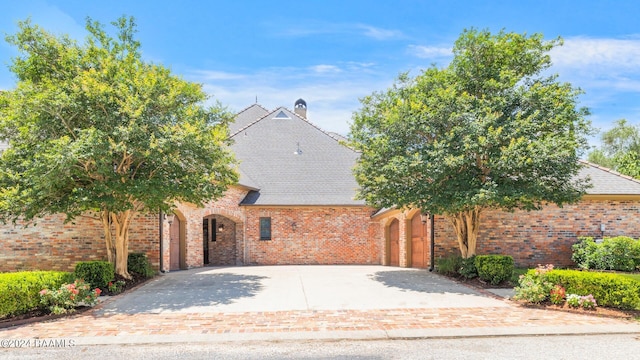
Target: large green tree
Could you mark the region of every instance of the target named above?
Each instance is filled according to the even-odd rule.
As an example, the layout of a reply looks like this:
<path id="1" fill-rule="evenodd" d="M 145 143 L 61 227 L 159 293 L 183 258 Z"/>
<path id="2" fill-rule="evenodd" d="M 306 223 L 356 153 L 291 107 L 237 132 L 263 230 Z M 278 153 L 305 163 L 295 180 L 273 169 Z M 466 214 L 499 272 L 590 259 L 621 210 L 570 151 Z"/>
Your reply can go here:
<path id="1" fill-rule="evenodd" d="M 0 157 L 0 217 L 6 221 L 31 220 L 49 214 L 64 213 L 68 222 L 78 216 L 93 216 L 100 221 L 104 230 L 108 257 L 118 274 L 128 278 L 127 263 L 130 224 L 137 214 L 171 210 L 176 202 L 183 201 L 198 204 L 222 196 L 227 187 L 238 180 L 233 157 L 228 148 L 228 113 L 218 105 L 208 108 L 202 106 L 207 97 L 200 85 L 188 82 L 174 75 L 166 67 L 142 61 L 139 42 L 135 40 L 135 24 L 133 18 L 122 17 L 113 23 L 117 36 L 111 37 L 99 23 L 87 20 L 88 38 L 80 44 L 66 36 L 57 37 L 28 21 L 19 23 L 19 31 L 6 39 L 21 52 L 12 62 L 11 69 L 18 80 L 14 89 L 0 93 L 0 136 L 11 145 Z"/>
<path id="2" fill-rule="evenodd" d="M 475 255 L 481 214 L 485 209 L 524 210 L 538 209 L 545 203 L 563 204 L 578 201 L 588 185 L 586 181 L 577 179 L 580 151 L 586 147 L 586 136 L 590 131 L 589 121 L 584 120 L 588 110 L 576 107 L 580 91 L 544 72 L 551 64 L 548 52 L 562 40 L 545 41 L 539 33 L 530 36 L 502 31 L 496 34 L 472 29 L 463 32 L 453 47 L 453 61 L 445 68 L 430 67 L 413 79 L 404 73 L 388 91 L 375 93 L 362 99 L 362 108 L 354 114 L 350 135 L 351 143 L 362 153 L 354 172 L 360 187 L 359 196 L 375 206 L 418 208 L 425 212 L 444 215 L 454 226 L 462 256 L 466 258 Z"/>
<path id="3" fill-rule="evenodd" d="M 619 119 L 616 123 L 614 127 L 603 133 L 601 137 L 602 143 L 601 147 L 595 149 L 589 153 L 588 157 L 589 161 L 615 170 L 627 175 L 640 179 L 640 126 L 634 126 L 630 124 L 624 119 Z"/>

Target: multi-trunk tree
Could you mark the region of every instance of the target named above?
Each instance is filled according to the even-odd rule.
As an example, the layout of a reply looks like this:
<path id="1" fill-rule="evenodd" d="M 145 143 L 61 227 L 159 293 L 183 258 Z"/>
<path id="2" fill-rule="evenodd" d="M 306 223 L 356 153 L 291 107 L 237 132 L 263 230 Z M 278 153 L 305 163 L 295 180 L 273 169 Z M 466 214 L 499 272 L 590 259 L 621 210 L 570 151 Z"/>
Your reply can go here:
<path id="1" fill-rule="evenodd" d="M 202 106 L 207 97 L 200 85 L 188 82 L 174 75 L 166 67 L 142 61 L 139 42 L 135 40 L 135 25 L 133 19 L 123 17 L 113 24 L 117 30 L 117 37 L 111 37 L 99 23 L 87 20 L 88 38 L 82 45 L 66 36 L 56 37 L 28 21 L 19 23 L 19 32 L 6 38 L 21 54 L 12 60 L 11 69 L 18 79 L 14 89 L 0 93 L 0 136 L 11 146 L 0 156 L 0 216 L 4 221 L 32 220 L 48 214 L 64 213 L 68 222 L 79 216 L 94 216 L 103 226 L 108 256 L 118 274 L 128 278 L 127 263 L 130 224 L 137 214 L 171 210 L 175 203 L 182 201 L 198 204 L 222 196 L 228 186 L 237 180 L 234 159 L 228 148 L 228 114 L 219 105 L 208 108 Z"/>
<path id="2" fill-rule="evenodd" d="M 487 31 L 465 30 L 453 46 L 453 60 L 446 68 L 430 67 L 414 78 L 402 75 L 393 87 L 384 92 L 375 93 L 362 99 L 362 108 L 354 114 L 350 135 L 351 144 L 362 153 L 354 172 L 361 188 L 359 196 L 373 206 L 418 208 L 425 212 L 444 215 L 454 226 L 462 256 L 466 258 L 475 255 L 481 215 L 485 209 L 534 210 L 548 203 L 562 204 L 578 201 L 588 185 L 586 181 L 577 179 L 580 151 L 586 147 L 586 136 L 590 131 L 590 123 L 584 119 L 588 111 L 577 106 L 579 91 L 567 83 L 559 83 L 555 76 L 545 74 L 551 63 L 548 53 L 555 46 L 560 45 L 561 40 L 545 41 L 539 33 L 530 36 L 504 32 L 492 34 Z"/>

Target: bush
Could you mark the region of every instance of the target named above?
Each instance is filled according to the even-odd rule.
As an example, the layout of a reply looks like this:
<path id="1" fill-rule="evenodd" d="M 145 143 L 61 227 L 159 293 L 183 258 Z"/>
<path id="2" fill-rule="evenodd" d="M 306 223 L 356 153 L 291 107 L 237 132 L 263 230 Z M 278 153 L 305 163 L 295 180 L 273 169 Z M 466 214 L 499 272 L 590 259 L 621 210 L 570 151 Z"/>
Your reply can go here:
<path id="1" fill-rule="evenodd" d="M 467 279 L 471 279 L 476 277 L 478 276 L 478 272 L 476 268 L 475 261 L 476 256 L 472 256 L 472 257 L 464 259 L 461 260 L 460 268 L 458 270 L 458 274 L 463 277 Z"/>
<path id="2" fill-rule="evenodd" d="M 23 314 L 36 309 L 41 308 L 39 293 L 43 288 L 57 288 L 63 284 L 72 281 L 72 274 L 67 272 L 53 271 L 34 271 L 30 272 L 0 273 L 0 318 Z"/>
<path id="3" fill-rule="evenodd" d="M 91 289 L 89 284 L 80 279 L 76 279 L 73 283 L 67 284 L 63 284 L 58 290 L 49 290 L 47 287 L 39 292 L 41 304 L 49 309 L 53 314 L 63 314 L 75 311 L 75 308 L 80 305 L 94 306 L 97 302 L 97 298 L 100 294 L 100 289 Z"/>
<path id="4" fill-rule="evenodd" d="M 580 238 L 580 242 L 572 246 L 572 259 L 581 269 L 611 270 L 624 271 L 634 271 L 640 267 L 640 240 L 635 240 L 629 237 L 621 236 L 611 238 L 605 238 L 602 243 L 596 243 L 593 238 L 585 237 Z"/>
<path id="5" fill-rule="evenodd" d="M 128 256 L 128 271 L 142 276 L 146 278 L 150 278 L 154 276 L 156 272 L 151 265 L 145 253 L 130 253 Z"/>
<path id="6" fill-rule="evenodd" d="M 640 310 L 640 282 L 617 274 L 592 272 L 572 270 L 553 270 L 546 274 L 546 279 L 554 284 L 558 284 L 564 287 L 567 293 L 575 294 L 583 296 L 592 295 L 598 301 L 598 305 L 622 309 L 629 309 Z"/>
<path id="7" fill-rule="evenodd" d="M 88 261 L 86 262 L 77 262 L 75 269 L 75 277 L 83 280 L 89 284 L 93 288 L 98 287 L 96 288 L 106 289 L 109 282 L 113 280 L 115 276 L 113 265 L 107 261 Z"/>
<path id="8" fill-rule="evenodd" d="M 440 258 L 436 261 L 436 271 L 440 274 L 447 276 L 454 276 L 458 275 L 458 271 L 461 267 L 462 259 L 460 256 L 448 256 L 450 257 Z"/>
<path id="9" fill-rule="evenodd" d="M 481 280 L 489 282 L 494 285 L 499 284 L 511 278 L 514 270 L 514 261 L 511 256 L 497 255 L 477 255 L 474 262 L 478 276 Z"/>
<path id="10" fill-rule="evenodd" d="M 553 266 L 549 265 L 545 267 L 539 267 L 533 270 L 529 270 L 525 275 L 521 275 L 519 281 L 519 285 L 514 289 L 515 291 L 514 299 L 526 301 L 530 303 L 539 303 L 545 301 L 550 296 L 550 292 L 554 285 L 554 283 L 548 280 L 547 275 L 553 268 Z"/>

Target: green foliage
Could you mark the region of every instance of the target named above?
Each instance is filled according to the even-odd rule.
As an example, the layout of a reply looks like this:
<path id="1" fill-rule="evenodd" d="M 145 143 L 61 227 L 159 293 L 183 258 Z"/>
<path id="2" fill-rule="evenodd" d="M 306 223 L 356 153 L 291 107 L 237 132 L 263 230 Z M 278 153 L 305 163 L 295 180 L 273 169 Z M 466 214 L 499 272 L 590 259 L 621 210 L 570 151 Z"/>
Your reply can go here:
<path id="1" fill-rule="evenodd" d="M 459 266 L 458 273 L 459 275 L 467 279 L 471 279 L 473 278 L 478 277 L 478 271 L 475 264 L 475 256 L 471 256 L 473 257 L 465 258 L 461 259 L 460 268 Z"/>
<path id="2" fill-rule="evenodd" d="M 567 293 L 575 294 L 583 296 L 591 295 L 598 301 L 598 305 L 623 309 L 631 309 L 640 310 L 640 282 L 634 280 L 617 274 L 592 272 L 571 270 L 554 270 L 546 274 L 547 280 L 555 284 L 559 284 L 565 288 Z"/>
<path id="3" fill-rule="evenodd" d="M 0 318 L 11 316 L 20 315 L 41 307 L 39 293 L 43 288 L 56 288 L 65 283 L 72 281 L 72 275 L 66 272 L 52 271 L 35 271 L 31 272 L 0 273 Z"/>
<path id="4" fill-rule="evenodd" d="M 640 179 L 640 126 L 629 125 L 625 119 L 621 119 L 616 122 L 616 126 L 602 134 L 602 146 L 590 152 L 587 157 L 589 161 L 615 170 L 627 175 Z"/>
<path id="5" fill-rule="evenodd" d="M 128 256 L 128 271 L 145 277 L 145 278 L 149 278 L 153 277 L 156 273 L 149 261 L 145 253 L 130 253 Z"/>
<path id="6" fill-rule="evenodd" d="M 354 114 L 349 137 L 351 145 L 361 153 L 354 172 L 360 188 L 358 196 L 376 207 L 405 207 L 418 208 L 425 212 L 450 216 L 485 208 L 536 210 L 549 203 L 562 204 L 578 201 L 588 186 L 588 179 L 577 180 L 581 151 L 587 147 L 586 137 L 591 131 L 586 109 L 578 108 L 579 90 L 560 82 L 546 71 L 552 65 L 548 52 L 562 40 L 544 41 L 542 34 L 524 35 L 502 31 L 496 34 L 471 29 L 464 31 L 454 45 L 452 62 L 445 68 L 430 67 L 413 79 L 404 73 L 390 89 L 362 98 L 362 108 Z M 462 246 L 473 231 L 467 231 L 462 240 Z M 473 224 L 479 224 L 479 217 L 474 217 Z"/>
<path id="7" fill-rule="evenodd" d="M 48 214 L 65 213 L 68 221 L 81 214 L 103 213 L 102 218 L 116 228 L 115 241 L 126 244 L 121 227 L 127 228 L 130 220 L 137 212 L 169 212 L 176 202 L 187 202 L 199 205 L 222 196 L 229 185 L 237 181 L 234 158 L 229 149 L 228 123 L 231 115 L 219 105 L 204 108 L 207 96 L 200 85 L 185 81 L 163 66 L 143 61 L 133 19 L 122 17 L 113 23 L 118 35 L 111 37 L 99 23 L 88 20 L 86 26 L 89 36 L 84 44 L 79 44 L 66 36 L 56 37 L 28 21 L 19 23 L 19 32 L 6 39 L 19 53 L 10 66 L 18 81 L 14 89 L 0 92 L 0 139 L 8 141 L 10 146 L 0 157 L 0 217 L 3 221 L 30 220 Z M 118 271 L 126 271 L 127 249 L 121 254 L 115 254 Z"/>
<path id="8" fill-rule="evenodd" d="M 77 262 L 75 268 L 75 277 L 83 280 L 88 283 L 92 287 L 97 287 L 102 289 L 106 289 L 109 282 L 113 280 L 115 275 L 113 266 L 110 262 L 104 261 L 89 261 L 85 262 Z"/>
<path id="9" fill-rule="evenodd" d="M 525 274 L 520 276 L 519 285 L 514 288 L 515 293 L 513 299 L 526 301 L 530 303 L 539 303 L 545 301 L 550 296 L 550 292 L 554 285 L 554 283 L 547 279 L 547 275 L 554 266 L 550 266 L 546 267 L 539 267 L 529 271 Z"/>
<path id="10" fill-rule="evenodd" d="M 499 284 L 510 279 L 514 270 L 514 261 L 511 256 L 497 255 L 477 255 L 475 258 L 475 264 L 479 278 L 484 281 L 487 281 L 494 285 Z"/>
<path id="11" fill-rule="evenodd" d="M 550 300 L 552 304 L 559 305 L 563 304 L 565 300 L 566 294 L 566 289 L 563 287 L 559 285 L 555 285 L 550 291 Z"/>
<path id="12" fill-rule="evenodd" d="M 447 276 L 454 276 L 458 275 L 458 270 L 460 269 L 462 262 L 462 258 L 459 256 L 447 256 L 449 257 L 439 258 L 436 261 L 436 271 L 441 274 Z"/>
<path id="13" fill-rule="evenodd" d="M 81 305 L 90 306 L 97 304 L 97 298 L 100 294 L 101 290 L 97 288 L 95 289 L 91 289 L 90 285 L 81 279 L 76 279 L 73 283 L 67 284 L 63 284 L 58 290 L 50 290 L 46 288 L 39 292 L 41 304 L 49 309 L 54 314 L 63 314 L 75 311 L 75 308 Z"/>
<path id="14" fill-rule="evenodd" d="M 640 240 L 635 240 L 629 237 L 619 236 L 618 237 L 606 238 L 600 243 L 596 243 L 591 237 L 580 238 L 580 242 L 572 246 L 572 259 L 580 268 L 587 269 L 625 271 L 629 272 L 640 268 Z"/>

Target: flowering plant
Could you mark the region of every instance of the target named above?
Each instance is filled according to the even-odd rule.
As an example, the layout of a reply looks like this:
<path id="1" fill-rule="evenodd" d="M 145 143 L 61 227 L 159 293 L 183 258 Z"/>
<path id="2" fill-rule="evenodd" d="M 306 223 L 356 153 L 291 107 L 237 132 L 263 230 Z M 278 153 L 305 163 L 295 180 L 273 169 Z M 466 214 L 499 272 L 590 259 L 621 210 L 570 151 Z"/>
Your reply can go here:
<path id="1" fill-rule="evenodd" d="M 535 270 L 519 277 L 519 285 L 515 289 L 515 294 L 514 299 L 519 300 L 524 300 L 531 303 L 540 303 L 547 299 L 554 284 L 546 280 L 546 272 L 547 272 L 553 269 L 553 265 L 549 265 L 543 266 L 539 265 Z"/>
<path id="2" fill-rule="evenodd" d="M 550 291 L 550 300 L 553 304 L 558 305 L 562 304 L 564 301 L 566 292 L 565 288 L 560 285 L 555 285 Z"/>
<path id="3" fill-rule="evenodd" d="M 59 289 L 55 290 L 43 289 L 40 293 L 40 301 L 42 305 L 49 308 L 52 313 L 57 314 L 62 314 L 75 311 L 75 307 L 83 304 L 91 307 L 97 303 L 97 298 L 102 291 L 98 288 L 91 290 L 89 284 L 80 279 L 76 279 L 72 284 L 63 284 Z"/>
<path id="4" fill-rule="evenodd" d="M 594 309 L 597 307 L 597 303 L 595 299 L 592 294 L 588 294 L 590 295 L 582 296 L 580 298 L 580 302 L 579 300 L 580 306 L 581 306 L 585 309 Z"/>
<path id="5" fill-rule="evenodd" d="M 108 289 L 110 293 L 114 294 L 118 294 L 122 292 L 125 284 L 125 282 L 121 280 L 119 280 L 117 281 L 108 283 Z"/>
<path id="6" fill-rule="evenodd" d="M 567 304 L 571 307 L 576 308 L 580 307 L 580 300 L 581 296 L 576 294 L 568 294 L 566 298 L 567 302 Z"/>

